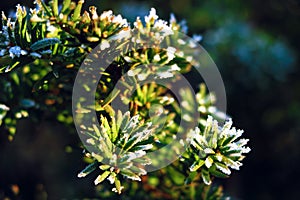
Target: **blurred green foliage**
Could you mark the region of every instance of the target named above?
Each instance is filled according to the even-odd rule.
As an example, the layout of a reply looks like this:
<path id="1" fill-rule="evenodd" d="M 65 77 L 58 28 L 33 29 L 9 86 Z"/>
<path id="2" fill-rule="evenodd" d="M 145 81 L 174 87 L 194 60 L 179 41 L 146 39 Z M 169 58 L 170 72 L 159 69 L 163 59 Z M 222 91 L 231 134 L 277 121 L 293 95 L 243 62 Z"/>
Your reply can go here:
<path id="1" fill-rule="evenodd" d="M 63 1 L 61 6 L 54 0 L 47 3 L 37 0 L 35 9 L 28 9 L 23 6 L 17 5 L 15 16 L 11 18 L 2 13 L 0 73 L 6 75 L 1 81 L 4 87 L 1 108 L 1 126 L 10 133 L 8 137 L 11 141 L 16 133 L 17 119 L 28 117 L 38 123 L 50 110 L 53 118 L 67 125 L 73 124 L 70 107 L 71 101 L 70 88 L 75 88 L 72 95 L 74 123 L 84 145 L 85 156 L 84 160 L 89 163 L 78 175 L 79 179 L 97 171 L 98 174 L 93 184 L 97 185 L 107 180 L 114 185 L 113 191 L 120 195 L 124 190 L 130 193 L 140 190 L 145 194 L 150 190 L 144 180 L 151 179 L 157 183 L 158 177 L 163 176 L 164 180 L 159 182 L 160 187 L 154 187 L 153 196 L 146 198 L 167 199 L 183 199 L 187 197 L 193 199 L 221 199 L 223 195 L 221 186 L 211 186 L 214 178 L 228 178 L 232 169 L 239 170 L 246 153 L 251 150 L 246 146 L 248 140 L 239 138 L 243 131 L 231 128 L 232 120 L 220 125 L 211 115 L 221 119 L 220 123 L 227 119 L 227 115 L 216 109 L 210 99 L 213 95 L 207 94 L 203 84 L 196 96 L 198 102 L 194 102 L 193 94 L 183 85 L 179 92 L 181 96 L 182 102 L 175 101 L 172 93 L 156 82 L 165 78 L 177 83 L 181 78 L 178 73 L 186 73 L 200 65 L 195 55 L 197 45 L 195 41 L 182 40 L 178 31 L 187 32 L 186 22 L 178 23 L 173 14 L 169 22 L 159 19 L 153 7 L 143 21 L 138 16 L 132 27 L 119 15 L 114 15 L 111 10 L 98 14 L 96 6 L 90 6 L 88 11 L 82 11 L 83 1 L 73 2 L 69 0 Z M 125 113 L 115 109 L 111 102 L 120 95 L 122 105 L 129 105 L 129 111 Z M 177 157 L 182 157 L 165 168 L 159 164 Z M 94 97 L 90 103 L 88 98 L 93 89 L 93 85 L 97 88 L 96 103 Z M 159 169 L 148 175 L 146 166 L 151 164 Z M 182 126 L 178 119 L 188 122 L 196 122 L 188 126 Z M 151 159 L 147 154 L 156 151 L 160 153 Z M 143 182 L 136 188 L 132 188 L 135 184 L 127 180 Z M 12 188 L 15 195 L 19 195 L 19 189 L 17 185 Z M 196 112 L 202 112 L 199 120 L 193 119 Z M 97 117 L 92 119 L 88 113 L 97 111 Z M 95 197 L 103 197 L 103 191 L 96 191 Z M 84 77 L 73 84 L 76 74 Z M 122 89 L 117 87 L 118 78 L 129 75 L 121 78 Z M 96 72 L 104 75 L 100 80 L 96 80 Z M 15 88 L 29 91 L 15 94 Z M 143 81 L 149 79 L 154 82 L 142 85 Z M 122 53 L 110 61 L 109 56 Z M 175 144 L 168 145 L 175 139 L 179 140 Z M 185 142 L 192 143 L 192 147 L 186 146 Z M 65 152 L 72 152 L 72 148 L 68 147 Z M 113 197 L 114 193 L 109 193 L 108 197 Z M 172 192 L 178 186 L 178 192 Z M 77 91 L 81 91 L 77 99 Z M 130 199 L 135 195 L 129 194 Z M 99 120 L 100 126 L 96 126 Z M 29 194 L 25 190 L 24 195 Z"/>

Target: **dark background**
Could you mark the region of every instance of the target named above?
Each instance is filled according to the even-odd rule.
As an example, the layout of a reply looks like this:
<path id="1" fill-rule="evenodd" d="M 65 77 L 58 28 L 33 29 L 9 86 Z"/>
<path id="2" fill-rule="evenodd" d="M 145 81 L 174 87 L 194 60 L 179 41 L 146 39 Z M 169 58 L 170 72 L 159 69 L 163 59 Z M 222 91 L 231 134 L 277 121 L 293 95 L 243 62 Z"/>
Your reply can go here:
<path id="1" fill-rule="evenodd" d="M 300 193 L 299 189 L 300 137 L 300 70 L 299 66 L 300 46 L 300 2 L 296 0 L 267 0 L 263 1 L 255 0 L 250 1 L 236 0 L 207 0 L 199 1 L 193 0 L 129 1 L 119 0 L 109 1 L 105 0 L 97 1 L 86 0 L 86 5 L 97 5 L 99 12 L 106 9 L 112 9 L 115 13 L 119 13 L 133 21 L 137 15 L 145 16 L 151 7 L 156 7 L 159 17 L 168 20 L 170 13 L 174 13 L 180 21 L 185 19 L 189 28 L 188 35 L 203 34 L 203 47 L 210 53 L 220 70 L 225 84 L 228 101 L 228 114 L 232 116 L 236 127 L 245 129 L 245 137 L 250 138 L 250 146 L 252 150 L 245 160 L 241 171 L 233 173 L 231 178 L 223 181 L 226 193 L 236 199 L 299 199 Z M 18 131 L 13 142 L 9 142 L 4 134 L 0 133 L 0 197 L 19 190 L 24 199 L 30 199 L 34 193 L 36 199 L 43 199 L 47 192 L 49 199 L 69 199 L 91 197 L 94 190 L 92 178 L 79 179 L 75 176 L 83 167 L 81 149 L 76 147 L 79 142 L 78 138 L 65 127 L 57 122 L 48 119 L 37 125 L 25 119 L 18 124 Z M 7 14 L 14 8 L 18 1 L 10 0 L 1 2 L 0 10 L 5 10 Z M 30 5 L 31 1 L 19 1 L 22 4 Z"/>

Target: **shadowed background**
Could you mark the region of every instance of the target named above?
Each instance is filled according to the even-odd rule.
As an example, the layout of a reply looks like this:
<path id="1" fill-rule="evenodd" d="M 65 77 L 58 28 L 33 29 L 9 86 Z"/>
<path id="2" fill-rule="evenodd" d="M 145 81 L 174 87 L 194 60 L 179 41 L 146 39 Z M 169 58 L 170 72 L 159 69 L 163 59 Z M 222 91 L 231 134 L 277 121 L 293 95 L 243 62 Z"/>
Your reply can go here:
<path id="1" fill-rule="evenodd" d="M 230 179 L 220 181 L 224 184 L 226 193 L 236 199 L 297 199 L 300 195 L 299 189 L 300 137 L 300 70 L 299 66 L 300 46 L 300 3 L 295 0 L 287 0 L 283 2 L 279 0 L 253 1 L 246 2 L 241 0 L 206 0 L 140 1 L 108 0 L 96 1 L 86 0 L 86 10 L 91 5 L 97 5 L 98 13 L 109 8 L 132 21 L 138 16 L 147 15 L 151 7 L 155 7 L 159 16 L 168 21 L 170 13 L 174 13 L 178 20 L 185 20 L 188 27 L 188 35 L 199 34 L 203 36 L 202 46 L 209 52 L 219 68 L 225 84 L 228 101 L 228 114 L 232 116 L 236 127 L 244 129 L 246 138 L 250 138 L 250 146 L 252 150 L 245 160 L 240 172 L 234 172 Z M 49 116 L 38 125 L 28 120 L 21 121 L 18 125 L 18 131 L 13 142 L 8 142 L 6 134 L 0 133 L 0 198 L 17 192 L 21 194 L 20 199 L 43 199 L 47 194 L 49 199 L 70 199 L 88 197 L 93 197 L 94 189 L 92 178 L 78 179 L 77 174 L 84 166 L 81 149 L 76 147 L 79 142 L 78 136 Z M 5 11 L 8 16 L 17 3 L 32 5 L 31 1 L 11 1 L 2 2 L 0 8 Z"/>

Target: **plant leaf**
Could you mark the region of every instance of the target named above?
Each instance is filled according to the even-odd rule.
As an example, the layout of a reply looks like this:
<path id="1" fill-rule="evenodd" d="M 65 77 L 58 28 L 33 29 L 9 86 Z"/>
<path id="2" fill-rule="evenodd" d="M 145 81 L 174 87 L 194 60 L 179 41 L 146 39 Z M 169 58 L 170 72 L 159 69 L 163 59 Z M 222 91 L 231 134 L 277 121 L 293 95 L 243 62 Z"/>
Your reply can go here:
<path id="1" fill-rule="evenodd" d="M 122 169 L 120 173 L 127 178 L 130 179 L 138 181 L 141 181 L 141 178 L 137 175 L 131 171 L 127 169 L 124 169 L 123 171 Z"/>
<path id="2" fill-rule="evenodd" d="M 121 186 L 120 180 L 116 179 L 115 182 L 116 189 L 119 195 L 120 194 L 121 194 L 122 187 Z"/>
<path id="3" fill-rule="evenodd" d="M 194 172 L 192 171 L 197 171 L 200 167 L 204 165 L 205 161 L 200 159 L 200 160 L 194 162 L 190 168 L 190 171 Z"/>
<path id="4" fill-rule="evenodd" d="M 94 162 L 90 164 L 78 174 L 78 176 L 79 178 L 84 177 L 91 173 L 96 169 L 98 164 L 97 162 Z"/>
<path id="5" fill-rule="evenodd" d="M 209 172 L 207 170 L 203 169 L 201 171 L 201 176 L 203 181 L 206 185 L 210 185 L 212 183 Z"/>
<path id="6" fill-rule="evenodd" d="M 104 173 L 100 175 L 95 179 L 94 184 L 97 185 L 106 179 L 111 173 L 110 171 L 105 171 Z"/>
<path id="7" fill-rule="evenodd" d="M 45 38 L 43 39 L 42 39 L 36 42 L 30 46 L 30 48 L 32 51 L 36 51 L 55 44 L 59 44 L 62 42 L 57 38 Z"/>

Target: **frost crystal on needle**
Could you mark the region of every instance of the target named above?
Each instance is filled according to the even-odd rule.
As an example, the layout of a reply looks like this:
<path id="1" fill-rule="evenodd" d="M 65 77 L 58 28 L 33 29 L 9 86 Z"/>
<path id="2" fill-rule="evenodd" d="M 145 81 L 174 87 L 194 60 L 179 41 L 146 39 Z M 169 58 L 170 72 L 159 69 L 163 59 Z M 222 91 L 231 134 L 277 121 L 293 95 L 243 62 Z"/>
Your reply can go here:
<path id="1" fill-rule="evenodd" d="M 12 58 L 16 57 L 20 57 L 22 55 L 27 55 L 27 51 L 21 49 L 21 47 L 17 46 L 13 46 L 15 47 L 11 47 L 9 50 L 10 57 Z"/>

